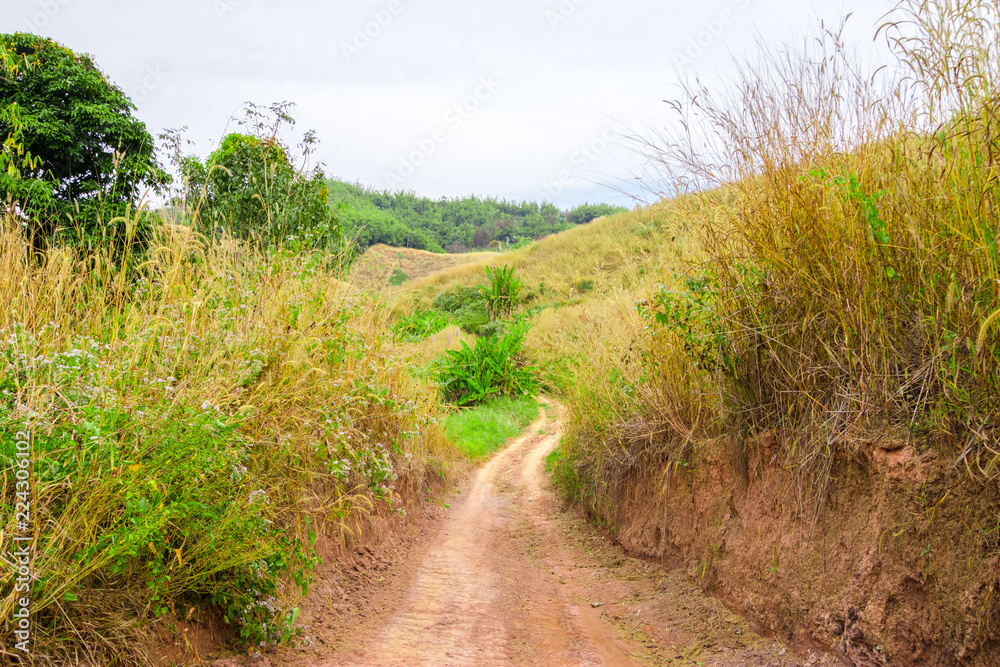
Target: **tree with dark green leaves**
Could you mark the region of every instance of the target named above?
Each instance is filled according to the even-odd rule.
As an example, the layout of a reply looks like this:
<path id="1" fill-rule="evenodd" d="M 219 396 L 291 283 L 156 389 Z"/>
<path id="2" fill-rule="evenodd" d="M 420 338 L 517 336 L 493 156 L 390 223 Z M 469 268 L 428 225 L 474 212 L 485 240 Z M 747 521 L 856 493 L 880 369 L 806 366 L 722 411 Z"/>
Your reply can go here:
<path id="1" fill-rule="evenodd" d="M 280 126 L 295 123 L 288 113 L 289 103 L 277 103 L 264 110 L 252 104 L 247 105 L 247 117 L 242 124 L 249 126 L 250 133 L 229 133 L 203 163 L 196 157 L 181 157 L 180 168 L 185 180 L 185 198 L 189 211 L 197 212 L 198 224 L 209 230 L 222 229 L 239 238 L 268 245 L 289 244 L 333 250 L 341 243 L 341 229 L 335 210 L 329 206 L 326 177 L 319 166 L 309 171 L 293 165 L 289 150 L 277 137 Z M 304 162 L 308 157 L 316 137 L 310 132 L 305 135 L 302 144 Z"/>
<path id="2" fill-rule="evenodd" d="M 55 239 L 76 244 L 111 244 L 120 249 L 127 244 L 143 242 L 142 216 L 134 212 L 141 196 L 148 187 L 157 188 L 170 179 L 155 160 L 153 140 L 143 123 L 132 115 L 136 108 L 127 95 L 101 72 L 90 56 L 77 54 L 54 41 L 26 33 L 0 34 L 0 51 L 4 65 L 0 73 L 0 136 L 4 141 L 0 164 L 0 207 L 23 218 L 37 252 Z"/>

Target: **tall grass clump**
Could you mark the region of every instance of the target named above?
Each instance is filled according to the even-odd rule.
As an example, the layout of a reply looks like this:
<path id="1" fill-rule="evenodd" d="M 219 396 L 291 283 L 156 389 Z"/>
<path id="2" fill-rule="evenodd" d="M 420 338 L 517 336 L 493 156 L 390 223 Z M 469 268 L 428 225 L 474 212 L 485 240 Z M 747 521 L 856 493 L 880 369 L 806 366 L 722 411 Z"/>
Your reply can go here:
<path id="1" fill-rule="evenodd" d="M 16 219 L 7 217 L 0 226 L 0 451 L 6 468 L 0 486 L 0 550 L 13 554 L 16 538 L 29 538 L 33 578 L 27 592 L 16 592 L 16 570 L 0 571 L 0 616 L 10 620 L 22 597 L 30 598 L 32 656 L 38 664 L 145 664 L 155 619 L 224 620 L 246 645 L 289 640 L 296 615 L 295 600 L 307 590 L 317 558 L 316 537 L 346 544 L 356 539 L 365 514 L 402 512 L 408 487 L 422 485 L 447 449 L 433 415 L 434 396 L 419 391 L 392 347 L 386 308 L 337 279 L 336 258 L 323 253 L 246 244 L 221 236 L 211 241 L 184 228 L 168 227 L 139 264 L 117 266 L 110 255 L 50 248 L 42 261 L 34 260 Z M 26 435 L 30 446 L 29 491 L 16 484 L 17 452 Z M 28 519 L 15 515 L 15 504 L 28 501 Z M 5 638 L 0 644 L 7 658 L 18 653 Z"/>
<path id="2" fill-rule="evenodd" d="M 799 470 L 825 468 L 836 448 L 880 438 L 916 438 L 922 447 L 946 447 L 963 467 L 983 477 L 997 477 L 1000 447 L 993 435 L 1000 405 L 1000 305 L 997 279 L 998 190 L 996 146 L 1000 145 L 999 4 L 987 0 L 923 2 L 904 1 L 879 31 L 898 63 L 881 69 L 867 68 L 842 40 L 842 30 L 826 28 L 796 48 L 763 50 L 759 60 L 742 64 L 723 94 L 691 83 L 675 108 L 682 113 L 687 133 L 654 132 L 638 137 L 643 151 L 672 185 L 697 197 L 724 195 L 731 204 L 697 214 L 709 262 L 691 268 L 689 279 L 702 286 L 695 302 L 690 289 L 664 288 L 650 297 L 652 324 L 681 341 L 700 372 L 717 384 L 721 398 L 719 421 L 745 433 L 773 429 L 779 434 L 787 464 Z"/>

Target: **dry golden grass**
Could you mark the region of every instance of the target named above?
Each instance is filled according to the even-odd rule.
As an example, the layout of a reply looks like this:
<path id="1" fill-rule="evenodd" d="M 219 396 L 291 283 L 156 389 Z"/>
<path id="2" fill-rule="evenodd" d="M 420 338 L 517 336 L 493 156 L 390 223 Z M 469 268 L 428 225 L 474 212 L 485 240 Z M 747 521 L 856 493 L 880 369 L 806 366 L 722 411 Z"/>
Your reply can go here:
<path id="1" fill-rule="evenodd" d="M 4 455 L 12 456 L 14 431 L 31 429 L 35 479 L 31 497 L 34 567 L 48 582 L 32 591 L 33 651 L 37 664 L 67 664 L 77 652 L 87 664 L 140 664 L 148 625 L 158 607 L 193 605 L 202 617 L 213 594 L 233 600 L 232 619 L 272 640 L 275 626 L 260 605 L 294 606 L 297 585 L 243 600 L 261 580 L 252 569 L 291 552 L 265 525 L 309 545 L 308 526 L 346 544 L 357 537 L 358 518 L 365 513 L 397 511 L 401 495 L 419 488 L 457 455 L 435 423 L 436 395 L 411 377 L 406 361 L 387 333 L 387 313 L 376 296 L 358 294 L 331 272 L 333 257 L 275 249 L 265 254 L 231 240 L 212 241 L 177 227 L 165 227 L 142 265 L 122 272 L 104 255 L 80 256 L 64 250 L 51 250 L 44 264 L 28 261 L 28 247 L 14 220 L 0 220 L 0 445 Z M 10 570 L 4 570 L 0 613 L 9 619 L 17 603 Z M 0 545 L 11 552 L 10 536 L 25 532 L 5 510 Z M 0 480 L 3 504 L 13 506 L 13 475 Z M 293 556 L 284 577 L 304 565 Z"/>
<path id="2" fill-rule="evenodd" d="M 463 342 L 473 348 L 476 337 L 463 331 L 456 326 L 451 325 L 442 330 L 417 342 L 409 343 L 399 343 L 399 355 L 417 366 L 425 366 L 444 355 L 449 350 L 458 350 Z"/>
<path id="3" fill-rule="evenodd" d="M 612 289 L 623 287 L 631 289 L 648 278 L 679 269 L 681 258 L 697 261 L 699 254 L 696 229 L 686 223 L 688 215 L 683 208 L 696 200 L 686 200 L 681 202 L 665 202 L 631 212 L 605 217 L 554 235 L 515 251 L 497 254 L 485 253 L 477 261 L 442 269 L 405 285 L 396 298 L 397 312 L 407 312 L 430 307 L 435 296 L 455 285 L 472 287 L 485 281 L 484 268 L 513 265 L 527 292 L 534 292 L 538 301 L 590 300 Z"/>
<path id="4" fill-rule="evenodd" d="M 366 289 L 383 290 L 393 293 L 399 290 L 391 286 L 389 280 L 397 269 L 408 275 L 411 282 L 434 273 L 471 263 L 481 263 L 494 257 L 497 253 L 485 252 L 458 254 L 446 254 L 406 248 L 395 248 L 382 244 L 378 244 L 367 249 L 356 262 L 351 275 L 351 282 L 359 288 Z"/>

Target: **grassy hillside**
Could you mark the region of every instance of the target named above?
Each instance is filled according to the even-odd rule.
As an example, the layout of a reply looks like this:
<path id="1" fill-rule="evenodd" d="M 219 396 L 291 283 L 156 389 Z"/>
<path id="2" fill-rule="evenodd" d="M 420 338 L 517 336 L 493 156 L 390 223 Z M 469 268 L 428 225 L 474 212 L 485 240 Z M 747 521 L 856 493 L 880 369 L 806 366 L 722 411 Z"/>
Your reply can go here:
<path id="1" fill-rule="evenodd" d="M 439 478 L 453 452 L 436 423 L 436 398 L 413 381 L 387 332 L 387 313 L 377 299 L 350 289 L 333 271 L 336 257 L 275 249 L 264 253 L 223 238 L 212 240 L 168 227 L 148 259 L 125 274 L 105 257 L 52 249 L 43 264 L 32 262 L 15 220 L 5 219 L 0 230 L 0 451 L 10 467 L 2 486 L 2 543 L 6 554 L 27 541 L 35 584 L 18 593 L 11 570 L 5 570 L 0 612 L 8 619 L 30 599 L 31 651 L 38 664 L 67 664 L 75 655 L 94 664 L 144 664 L 155 628 L 223 620 L 248 644 L 288 640 L 298 598 L 307 589 L 317 557 L 316 542 L 351 544 L 368 515 L 404 512 L 412 493 Z"/>
<path id="2" fill-rule="evenodd" d="M 674 184 L 691 184 L 695 193 L 556 235 L 524 249 L 440 272 L 415 282 L 395 306 L 399 312 L 432 307 L 438 294 L 482 282 L 483 266 L 511 264 L 528 289 L 522 307 L 536 322 L 527 342 L 549 385 L 570 407 L 573 421 L 552 469 L 568 495 L 614 529 L 643 531 L 628 538 L 652 556 L 665 557 L 671 548 L 698 562 L 705 585 L 717 581 L 714 566 L 733 575 L 727 589 L 778 633 L 841 615 L 838 600 L 900 599 L 947 620 L 904 635 L 893 629 L 910 622 L 896 606 L 866 607 L 853 640 L 823 629 L 808 632 L 862 662 L 878 655 L 910 664 L 987 654 L 997 645 L 1000 616 L 991 566 L 1000 555 L 995 533 L 1000 517 L 1000 443 L 995 435 L 1000 393 L 995 370 L 1000 364 L 996 147 L 1000 143 L 994 62 L 1000 43 L 996 6 L 976 2 L 973 11 L 992 18 L 977 23 L 956 7 L 904 2 L 898 15 L 918 37 L 889 25 L 887 36 L 902 64 L 898 79 L 873 77 L 850 55 L 837 32 L 823 32 L 803 47 L 764 55 L 719 94 L 691 89 L 684 112 L 700 131 L 681 136 L 651 134 L 642 148 Z M 848 565 L 831 580 L 825 555 L 838 544 L 875 565 Z M 669 503 L 674 485 L 691 494 L 691 516 Z M 745 562 L 725 552 L 725 542 L 742 543 L 747 530 Z M 742 512 L 757 513 L 757 533 L 739 518 Z M 788 572 L 765 586 L 761 572 Z M 752 506 L 747 488 L 772 510 Z M 916 588 L 901 573 L 920 572 Z M 867 576 L 852 589 L 844 581 Z"/>
<path id="3" fill-rule="evenodd" d="M 491 258 L 496 253 L 488 252 L 454 254 L 436 253 L 416 249 L 395 247 L 379 244 L 367 249 L 356 261 L 351 272 L 351 284 L 364 289 L 392 291 L 408 282 L 418 280 L 431 274 L 466 264 L 482 262 Z"/>

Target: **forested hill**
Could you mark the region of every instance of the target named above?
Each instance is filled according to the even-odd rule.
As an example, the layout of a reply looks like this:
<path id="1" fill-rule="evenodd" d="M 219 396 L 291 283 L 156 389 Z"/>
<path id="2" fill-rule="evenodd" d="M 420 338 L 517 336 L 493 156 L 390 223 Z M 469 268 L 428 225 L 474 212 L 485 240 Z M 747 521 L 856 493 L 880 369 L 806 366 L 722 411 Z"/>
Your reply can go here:
<path id="1" fill-rule="evenodd" d="M 414 248 L 437 252 L 458 253 L 495 247 L 499 243 L 506 247 L 555 233 L 609 214 L 627 210 L 606 204 L 586 204 L 565 212 L 550 203 L 518 202 L 471 196 L 459 199 L 432 200 L 409 192 L 380 191 L 341 181 L 329 180 L 330 202 L 337 207 L 346 232 L 363 249 L 382 242 L 390 246 Z"/>

